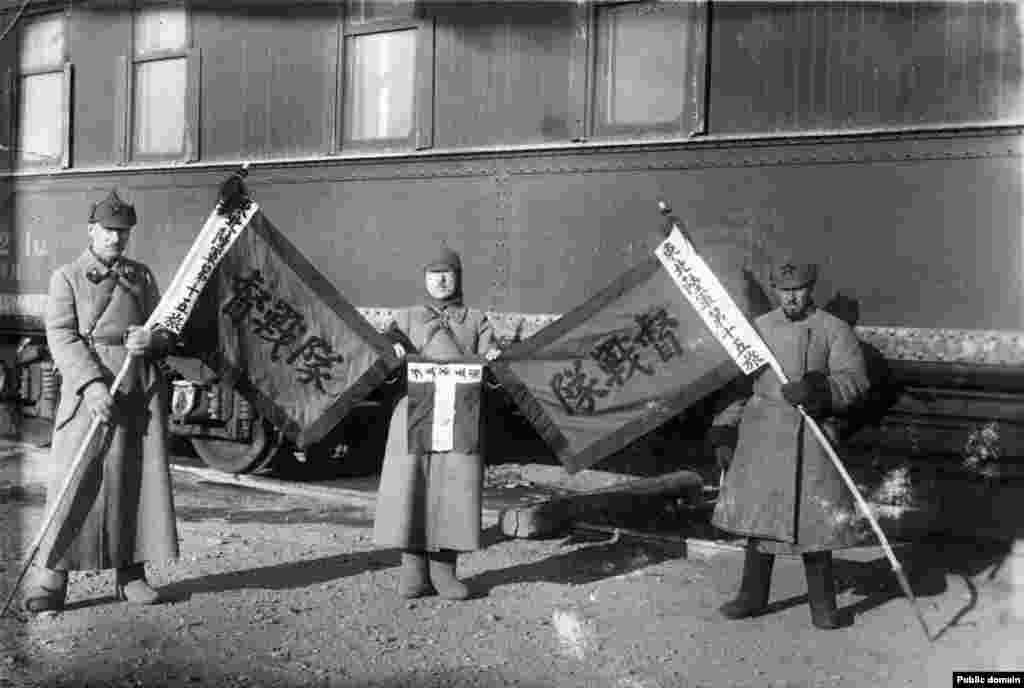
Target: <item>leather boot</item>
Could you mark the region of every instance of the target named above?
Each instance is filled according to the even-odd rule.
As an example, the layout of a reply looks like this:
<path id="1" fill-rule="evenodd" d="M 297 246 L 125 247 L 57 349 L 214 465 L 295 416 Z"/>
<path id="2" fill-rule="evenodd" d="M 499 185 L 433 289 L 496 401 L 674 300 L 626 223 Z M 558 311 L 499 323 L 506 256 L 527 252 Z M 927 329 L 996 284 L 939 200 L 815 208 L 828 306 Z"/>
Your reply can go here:
<path id="1" fill-rule="evenodd" d="M 26 611 L 33 614 L 55 613 L 63 610 L 66 599 L 68 580 L 68 572 L 38 567 L 32 567 L 33 583 L 24 600 L 23 606 Z"/>
<path id="2" fill-rule="evenodd" d="M 159 593 L 148 584 L 145 575 L 144 564 L 138 563 L 130 566 L 118 568 L 116 574 L 116 593 L 117 599 L 139 605 L 152 605 L 162 602 Z"/>
<path id="3" fill-rule="evenodd" d="M 746 547 L 740 591 L 734 599 L 722 605 L 719 610 L 722 615 L 730 619 L 738 619 L 758 615 L 767 605 L 769 596 L 771 576 L 774 560 L 774 555 L 757 551 L 755 542 L 751 540 Z"/>
<path id="4" fill-rule="evenodd" d="M 426 551 L 403 551 L 398 591 L 401 596 L 410 599 L 437 593 L 429 580 L 428 563 Z"/>
<path id="5" fill-rule="evenodd" d="M 815 627 L 822 629 L 835 629 L 847 625 L 850 621 L 842 617 L 837 608 L 835 585 L 832 568 L 832 556 L 830 551 L 822 551 L 803 554 L 812 622 Z"/>
<path id="6" fill-rule="evenodd" d="M 429 568 L 431 582 L 439 594 L 446 599 L 461 600 L 469 598 L 469 591 L 467 586 L 456 578 L 455 572 L 458 553 L 454 550 L 443 549 L 431 553 Z"/>

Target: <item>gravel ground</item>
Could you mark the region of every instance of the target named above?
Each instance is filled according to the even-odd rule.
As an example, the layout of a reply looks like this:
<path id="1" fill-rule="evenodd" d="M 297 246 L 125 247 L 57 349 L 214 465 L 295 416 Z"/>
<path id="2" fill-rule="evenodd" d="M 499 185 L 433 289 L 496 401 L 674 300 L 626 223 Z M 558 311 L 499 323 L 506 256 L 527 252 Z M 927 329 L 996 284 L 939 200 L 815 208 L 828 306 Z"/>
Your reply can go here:
<path id="1" fill-rule="evenodd" d="M 729 623 L 715 609 L 734 592 L 742 556 L 729 548 L 696 548 L 611 534 L 582 534 L 543 540 L 508 540 L 493 526 L 486 531 L 486 548 L 460 559 L 459 571 L 479 593 L 474 599 L 458 603 L 431 598 L 405 602 L 394 594 L 399 553 L 372 547 L 372 505 L 316 502 L 306 498 L 210 484 L 187 474 L 175 473 L 182 559 L 152 565 L 150 578 L 172 601 L 159 607 L 139 608 L 114 601 L 112 572 L 73 575 L 67 611 L 52 618 L 30 619 L 21 614 L 0 621 L 0 686 L 276 686 L 409 687 L 476 686 L 659 688 L 698 686 L 947 686 L 953 669 L 1024 669 L 1024 626 L 1008 617 L 1007 544 L 937 541 L 897 548 L 936 642 L 928 643 L 877 548 L 846 551 L 836 565 L 841 604 L 857 615 L 853 627 L 824 633 L 810 627 L 801 564 L 785 558 L 776 567 L 769 613 L 756 619 Z M 28 469 L 21 484 L 0 474 L 0 591 L 5 599 L 20 568 L 20 556 L 42 519 L 43 494 Z M 539 477 L 523 468 L 515 479 L 528 483 Z"/>

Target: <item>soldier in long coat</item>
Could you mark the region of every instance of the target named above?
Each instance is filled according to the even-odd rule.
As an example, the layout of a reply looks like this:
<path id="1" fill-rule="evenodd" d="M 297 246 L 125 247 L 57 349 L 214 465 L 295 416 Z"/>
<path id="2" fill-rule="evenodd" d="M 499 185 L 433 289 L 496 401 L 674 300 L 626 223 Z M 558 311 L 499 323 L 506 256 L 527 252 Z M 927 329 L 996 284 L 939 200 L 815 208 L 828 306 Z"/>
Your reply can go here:
<path id="1" fill-rule="evenodd" d="M 408 398 L 402 397 L 392 415 L 378 497 L 373 537 L 377 546 L 403 549 L 399 594 L 411 598 L 437 593 L 449 599 L 466 599 L 470 591 L 455 575 L 458 552 L 479 549 L 482 508 L 483 461 L 480 454 L 456 451 L 411 453 L 407 432 Z M 481 355 L 492 361 L 498 354 L 491 325 L 483 312 L 464 306 L 462 295 L 462 268 L 459 254 L 443 246 L 439 257 L 424 267 L 428 303 L 399 311 L 391 331 L 398 355 L 403 357 L 409 345 L 422 356 L 438 362 Z"/>
<path id="2" fill-rule="evenodd" d="M 178 542 L 168 463 L 166 383 L 154 360 L 174 346 L 173 333 L 141 327 L 160 299 L 153 273 L 143 264 L 122 256 L 136 219 L 134 208 L 113 193 L 91 209 L 88 227 L 90 246 L 73 262 L 58 268 L 51 277 L 45 324 L 48 344 L 62 380 L 51 453 L 52 475 L 48 491 L 48 514 L 94 418 L 104 421 L 91 444 L 82 480 L 71 484 L 68 495 L 38 553 L 33 584 L 25 600 L 25 608 L 32 613 L 60 611 L 66 598 L 68 571 L 116 568 L 116 597 L 140 604 L 158 603 L 160 595 L 146 582 L 145 561 L 173 559 L 178 556 Z M 127 357 L 135 359 L 115 397 L 109 387 Z"/>
<path id="3" fill-rule="evenodd" d="M 746 394 L 741 394 L 717 416 L 708 435 L 722 465 L 728 465 L 712 521 L 718 528 L 749 537 L 739 595 L 720 609 L 728 618 L 741 618 L 761 613 L 768 601 L 771 571 L 775 554 L 801 554 L 804 561 L 813 624 L 821 628 L 835 628 L 845 623 L 837 613 L 831 551 L 863 542 L 865 524 L 857 512 L 852 495 L 796 406 L 801 404 L 835 441 L 835 415 L 857 403 L 868 392 L 869 382 L 858 338 L 848 324 L 815 306 L 811 293 L 818 274 L 813 264 L 785 261 L 772 268 L 771 281 L 782 306 L 758 318 L 755 325 L 791 381 L 783 385 L 771 370 L 764 368 L 747 381 Z"/>

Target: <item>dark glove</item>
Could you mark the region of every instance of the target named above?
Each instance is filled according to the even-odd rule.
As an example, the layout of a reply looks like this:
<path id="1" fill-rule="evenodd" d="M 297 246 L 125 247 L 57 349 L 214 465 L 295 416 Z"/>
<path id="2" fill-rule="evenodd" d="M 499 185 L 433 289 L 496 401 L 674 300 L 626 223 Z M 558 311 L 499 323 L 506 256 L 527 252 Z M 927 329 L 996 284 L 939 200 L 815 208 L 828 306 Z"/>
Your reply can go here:
<path id="1" fill-rule="evenodd" d="M 831 406 L 831 388 L 827 376 L 819 371 L 812 371 L 805 374 L 799 381 L 783 384 L 780 391 L 783 397 L 787 402 L 795 406 L 802 405 L 807 412 L 812 415 L 821 415 L 828 412 Z"/>

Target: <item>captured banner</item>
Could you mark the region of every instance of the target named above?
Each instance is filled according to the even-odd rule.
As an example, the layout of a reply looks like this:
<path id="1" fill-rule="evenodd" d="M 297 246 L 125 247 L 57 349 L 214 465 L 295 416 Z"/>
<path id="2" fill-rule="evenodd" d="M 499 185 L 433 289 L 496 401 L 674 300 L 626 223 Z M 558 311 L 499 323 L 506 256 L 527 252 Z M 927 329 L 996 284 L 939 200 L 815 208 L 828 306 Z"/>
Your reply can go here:
<path id="1" fill-rule="evenodd" d="M 664 423 L 740 374 L 740 369 L 685 296 L 675 278 L 656 254 L 625 273 L 602 291 L 523 342 L 513 346 L 490 366 L 498 381 L 571 473 L 591 466 Z M 737 303 L 746 304 L 743 276 L 738 269 L 718 270 Z"/>
<path id="2" fill-rule="evenodd" d="M 415 454 L 443 451 L 451 451 L 470 454 L 479 452 L 481 389 L 483 374 L 483 362 L 479 360 L 462 360 L 435 362 L 411 356 L 407 361 L 408 425 L 408 444 L 410 453 Z"/>
<path id="3" fill-rule="evenodd" d="M 216 292 L 218 348 L 208 359 L 217 372 L 301 449 L 318 441 L 337 425 L 354 405 L 363 399 L 401 364 L 391 345 L 284 236 L 261 211 L 250 220 L 249 231 L 242 235 L 223 258 L 219 271 Z"/>

